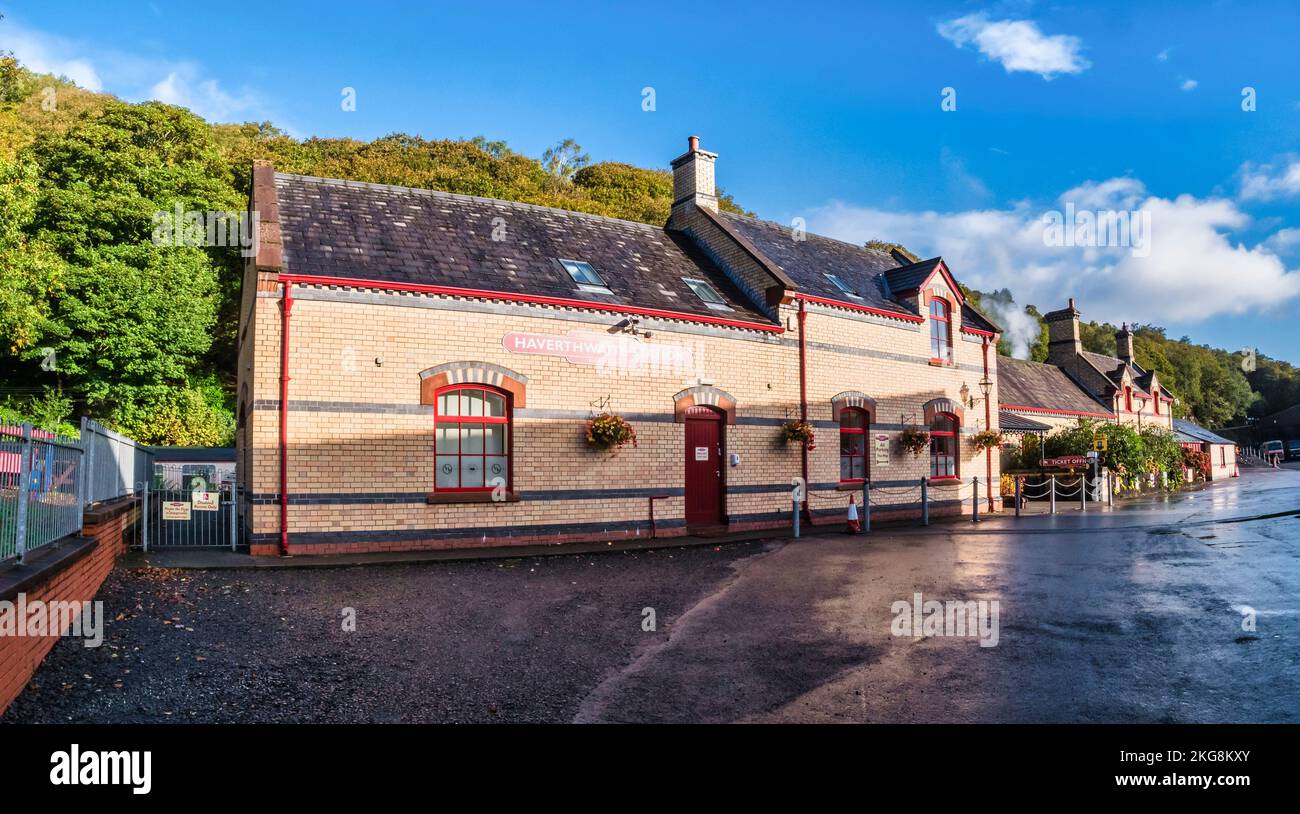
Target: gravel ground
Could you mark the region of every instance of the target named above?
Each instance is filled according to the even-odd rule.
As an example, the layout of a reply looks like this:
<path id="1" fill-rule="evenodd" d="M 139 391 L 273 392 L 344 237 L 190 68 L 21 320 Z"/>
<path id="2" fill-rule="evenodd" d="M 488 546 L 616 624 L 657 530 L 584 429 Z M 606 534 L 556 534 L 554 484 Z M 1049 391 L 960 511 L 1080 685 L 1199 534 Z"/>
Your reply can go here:
<path id="1" fill-rule="evenodd" d="M 572 720 L 582 701 L 606 676 L 630 663 L 643 648 L 666 641 L 672 620 L 731 578 L 734 563 L 769 549 L 774 544 L 744 543 L 723 546 L 507 560 L 319 569 L 183 571 L 153 568 L 115 570 L 100 591 L 106 624 L 104 645 L 86 649 L 79 640 L 63 639 L 0 722 L 560 722 Z M 642 631 L 644 607 L 655 608 L 657 631 Z M 356 610 L 356 631 L 343 631 L 344 607 Z"/>

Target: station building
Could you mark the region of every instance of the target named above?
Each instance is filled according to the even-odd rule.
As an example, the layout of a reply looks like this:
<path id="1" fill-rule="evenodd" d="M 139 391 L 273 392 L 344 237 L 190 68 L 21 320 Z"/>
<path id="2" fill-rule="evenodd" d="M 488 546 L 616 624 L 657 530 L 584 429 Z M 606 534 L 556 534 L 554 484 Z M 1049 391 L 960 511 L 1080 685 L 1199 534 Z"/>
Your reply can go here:
<path id="1" fill-rule="evenodd" d="M 719 210 L 714 181 L 716 157 L 691 138 L 687 152 L 673 161 L 674 203 L 668 224 L 656 226 L 531 205 L 423 190 L 278 173 L 267 164 L 255 165 L 250 205 L 260 222 L 258 251 L 246 266 L 239 340 L 238 471 L 252 553 L 324 553 L 598 541 L 781 527 L 792 520 L 792 482 L 803 478 L 805 523 L 842 523 L 848 503 L 870 481 L 876 518 L 916 516 L 920 510 L 920 480 L 927 477 L 932 514 L 970 511 L 973 479 L 997 482 L 998 457 L 975 449 L 970 435 L 998 423 L 998 327 L 970 306 L 942 257 L 921 262 Z M 601 414 L 618 414 L 635 429 L 636 443 L 601 451 L 587 442 L 588 421 Z M 802 419 L 813 426 L 812 442 L 782 440 L 782 427 Z M 926 449 L 904 450 L 898 440 L 906 427 L 931 433 Z M 981 510 L 998 507 L 984 486 Z"/>

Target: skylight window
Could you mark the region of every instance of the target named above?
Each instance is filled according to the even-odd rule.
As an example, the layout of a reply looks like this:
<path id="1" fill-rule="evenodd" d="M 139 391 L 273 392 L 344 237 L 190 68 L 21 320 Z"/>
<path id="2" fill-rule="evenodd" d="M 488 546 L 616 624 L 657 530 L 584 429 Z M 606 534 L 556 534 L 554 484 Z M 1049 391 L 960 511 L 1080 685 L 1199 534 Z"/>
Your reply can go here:
<path id="1" fill-rule="evenodd" d="M 836 275 L 829 273 L 823 275 L 830 281 L 842 292 L 856 299 L 861 299 L 861 296 L 855 292 L 852 288 Z"/>
<path id="2" fill-rule="evenodd" d="M 713 286 L 705 280 L 694 278 L 683 278 L 684 281 L 701 300 L 710 308 L 716 310 L 732 310 Z"/>
<path id="3" fill-rule="evenodd" d="M 609 287 L 588 262 L 560 259 L 560 263 L 580 289 L 602 293 L 611 293 Z"/>

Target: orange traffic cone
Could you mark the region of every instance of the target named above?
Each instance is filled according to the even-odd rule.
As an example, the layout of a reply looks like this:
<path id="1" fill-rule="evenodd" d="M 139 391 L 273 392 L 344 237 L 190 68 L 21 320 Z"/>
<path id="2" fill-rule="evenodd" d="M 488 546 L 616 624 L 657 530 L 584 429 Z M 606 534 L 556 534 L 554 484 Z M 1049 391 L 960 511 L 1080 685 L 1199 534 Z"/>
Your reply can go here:
<path id="1" fill-rule="evenodd" d="M 847 518 L 847 533 L 856 534 L 861 532 L 861 524 L 859 518 L 856 504 L 852 495 L 850 495 L 849 500 Z"/>

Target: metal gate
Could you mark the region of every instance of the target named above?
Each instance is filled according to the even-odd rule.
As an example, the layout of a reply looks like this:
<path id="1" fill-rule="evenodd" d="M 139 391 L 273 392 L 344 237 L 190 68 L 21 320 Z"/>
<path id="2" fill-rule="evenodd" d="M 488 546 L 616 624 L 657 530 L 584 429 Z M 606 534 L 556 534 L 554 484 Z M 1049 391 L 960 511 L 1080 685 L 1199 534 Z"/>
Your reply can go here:
<path id="1" fill-rule="evenodd" d="M 144 550 L 214 548 L 237 549 L 238 539 L 238 492 L 232 483 L 194 488 L 171 489 L 152 485 L 143 493 L 143 530 Z"/>

